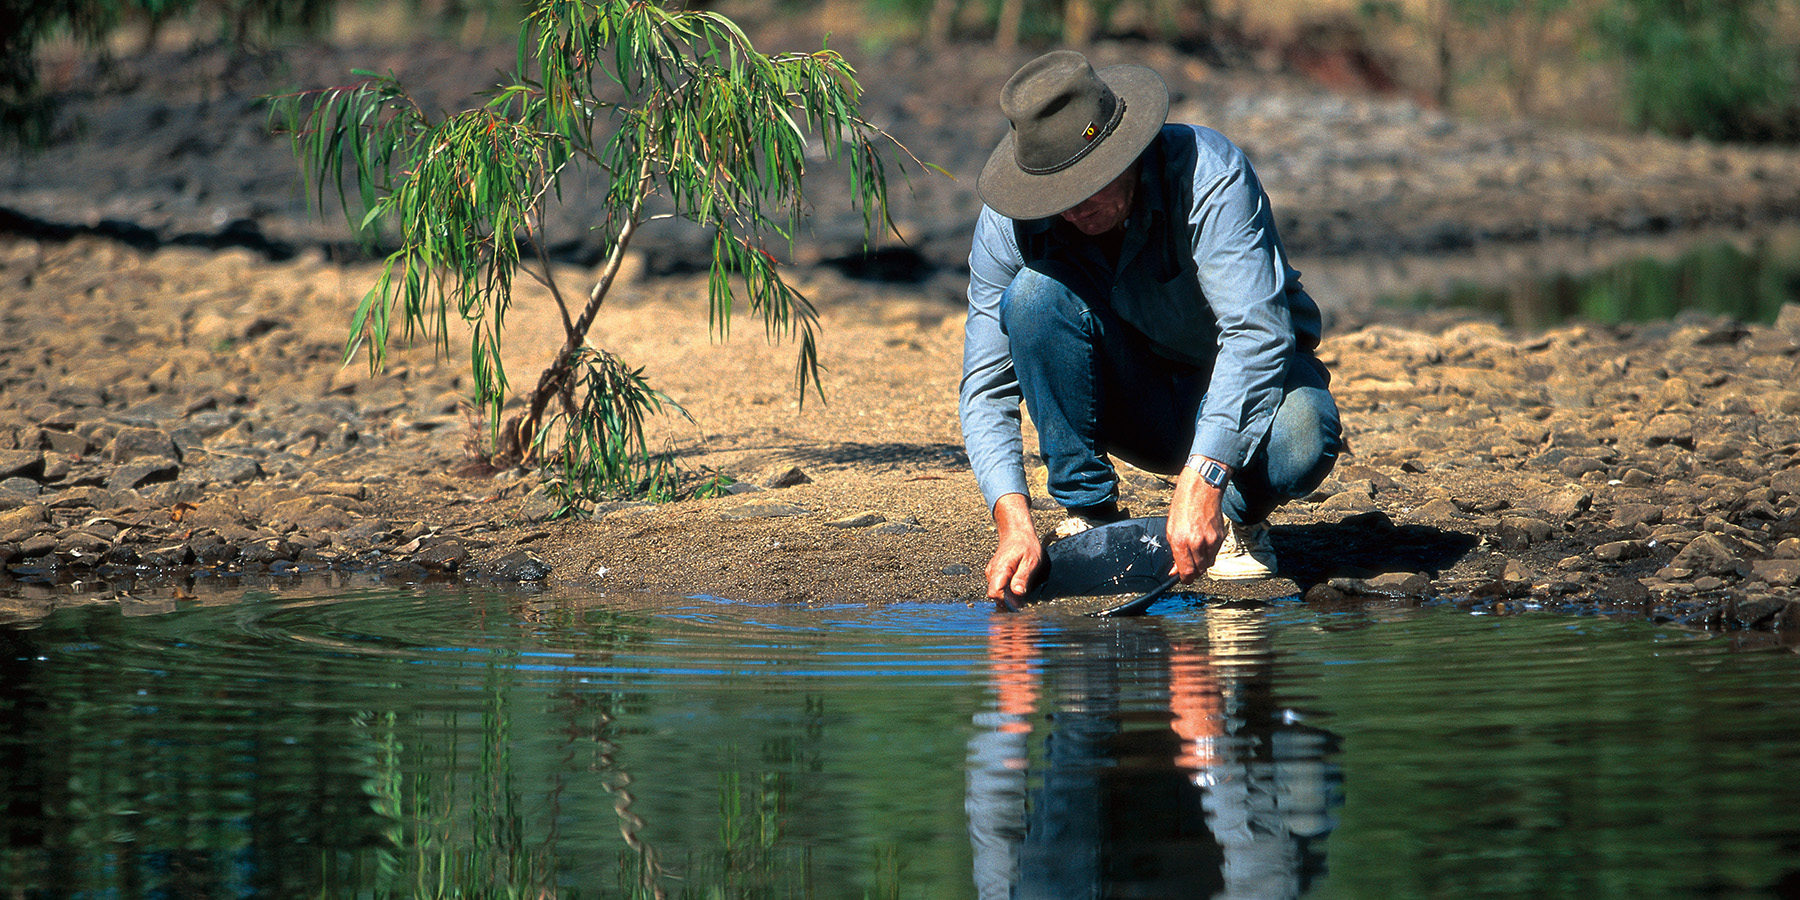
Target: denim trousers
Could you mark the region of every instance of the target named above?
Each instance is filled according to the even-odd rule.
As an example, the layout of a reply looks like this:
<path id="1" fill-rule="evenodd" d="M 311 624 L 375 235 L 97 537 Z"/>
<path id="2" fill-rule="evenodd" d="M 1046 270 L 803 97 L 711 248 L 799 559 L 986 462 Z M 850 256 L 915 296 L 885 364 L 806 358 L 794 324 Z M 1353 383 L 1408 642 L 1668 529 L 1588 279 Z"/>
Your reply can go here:
<path id="1" fill-rule="evenodd" d="M 1026 407 L 1038 431 L 1051 498 L 1068 509 L 1077 509 L 1117 501 L 1117 478 L 1111 456 L 1158 474 L 1177 475 L 1186 461 L 1210 372 L 1157 354 L 1149 337 L 1119 318 L 1104 301 L 1105 291 L 1073 267 L 1040 261 L 1021 269 L 1002 296 L 1000 314 Z M 1225 491 L 1224 512 L 1242 525 L 1259 522 L 1281 503 L 1311 493 L 1329 473 L 1343 444 L 1341 426 L 1324 367 L 1308 352 L 1294 357 L 1272 425 Z"/>

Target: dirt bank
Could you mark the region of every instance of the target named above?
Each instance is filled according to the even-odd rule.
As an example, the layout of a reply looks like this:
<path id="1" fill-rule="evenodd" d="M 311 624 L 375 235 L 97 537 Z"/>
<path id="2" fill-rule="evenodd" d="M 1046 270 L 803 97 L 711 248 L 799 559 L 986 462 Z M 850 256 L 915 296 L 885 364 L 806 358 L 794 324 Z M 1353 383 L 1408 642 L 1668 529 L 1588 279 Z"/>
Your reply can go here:
<path id="1" fill-rule="evenodd" d="M 706 334 L 703 283 L 669 274 L 633 281 L 602 313 L 594 340 L 646 369 L 699 423 L 664 423 L 683 465 L 738 478 L 743 494 L 664 506 L 622 505 L 591 521 L 558 520 L 531 473 L 458 477 L 477 433 L 459 404 L 466 389 L 459 360 L 415 349 L 380 376 L 338 365 L 346 313 L 373 277 L 369 265 L 328 263 L 317 248 L 342 241 L 337 223 L 308 219 L 280 140 L 267 136 L 255 97 L 277 82 L 321 84 L 356 64 L 433 73 L 488 72 L 486 50 L 322 48 L 251 77 L 203 54 L 138 69 L 136 78 L 71 94 L 65 140 L 48 155 L 3 165 L 0 207 L 15 231 L 0 244 L 0 616 L 31 618 L 60 603 L 183 592 L 195 572 L 281 580 L 313 571 L 369 571 L 390 579 L 477 578 L 595 590 L 651 589 L 783 602 L 975 601 L 993 536 L 961 453 L 954 398 L 960 348 L 959 266 L 973 214 L 972 175 L 1003 123 L 987 113 L 995 87 L 1020 60 L 974 53 L 925 60 L 907 48 L 862 63 L 874 115 L 963 180 L 925 179 L 899 212 L 912 245 L 899 282 L 854 281 L 825 261 L 854 245 L 826 194 L 795 275 L 822 309 L 826 403 L 797 404 L 791 389 L 792 348 L 765 346 L 754 327 L 721 345 Z M 1590 607 L 1700 626 L 1800 632 L 1800 391 L 1800 312 L 1769 328 L 1713 320 L 1521 334 L 1447 315 L 1407 318 L 1369 308 L 1354 273 L 1425 252 L 1440 272 L 1491 251 L 1765 221 L 1800 210 L 1800 154 L 1447 119 L 1403 100 L 1337 97 L 1271 76 L 1213 70 L 1160 47 L 1107 45 L 1095 59 L 1149 61 L 1171 79 L 1180 116 L 1216 124 L 1250 148 L 1298 253 L 1318 259 L 1316 290 L 1335 324 L 1324 345 L 1354 452 L 1319 493 L 1278 513 L 1274 538 L 1288 579 L 1273 587 L 1322 603 L 1445 599 L 1493 611 Z M 511 319 L 515 379 L 535 373 L 552 320 L 544 298 L 524 294 Z M 640 267 L 653 276 L 692 265 L 682 235 L 648 238 Z M 1134 473 L 1124 500 L 1138 514 L 1160 513 L 1169 485 Z M 74 594 L 20 586 L 83 581 Z"/>
<path id="2" fill-rule="evenodd" d="M 700 424 L 664 423 L 684 466 L 722 471 L 749 486 L 798 482 L 709 500 L 615 508 L 593 521 L 557 521 L 531 473 L 456 478 L 473 430 L 460 408 L 461 367 L 416 349 L 381 376 L 338 366 L 342 313 L 372 271 L 306 259 L 273 264 L 242 251 L 140 251 L 92 238 L 54 244 L 15 239 L 4 243 L 0 420 L 0 560 L 12 577 L 4 615 L 17 619 L 126 588 L 135 596 L 178 593 L 196 572 L 283 579 L 311 571 L 356 569 L 403 581 L 442 577 L 527 581 L 584 590 L 646 589 L 795 603 L 977 600 L 992 534 L 960 450 L 954 407 L 961 311 L 941 298 L 819 274 L 804 281 L 823 309 L 826 403 L 797 407 L 790 389 L 791 348 L 766 346 L 752 333 L 720 345 L 707 337 L 702 283 L 668 278 L 636 283 L 602 317 L 598 340 L 647 370 Z M 1273 536 L 1291 586 L 1315 602 L 1413 602 L 1432 596 L 1503 611 L 1576 605 L 1712 627 L 1796 628 L 1800 569 L 1800 306 L 1773 328 L 1707 320 L 1637 328 L 1571 327 L 1536 335 L 1446 319 L 1427 329 L 1375 323 L 1339 331 L 1324 343 L 1354 451 L 1317 495 L 1278 512 Z M 1138 514 L 1158 514 L 1169 493 L 1162 479 L 1133 473 L 1124 500 Z M 20 582 L 85 580 L 86 597 L 16 589 Z M 528 296 L 514 321 L 519 345 L 537 327 Z"/>

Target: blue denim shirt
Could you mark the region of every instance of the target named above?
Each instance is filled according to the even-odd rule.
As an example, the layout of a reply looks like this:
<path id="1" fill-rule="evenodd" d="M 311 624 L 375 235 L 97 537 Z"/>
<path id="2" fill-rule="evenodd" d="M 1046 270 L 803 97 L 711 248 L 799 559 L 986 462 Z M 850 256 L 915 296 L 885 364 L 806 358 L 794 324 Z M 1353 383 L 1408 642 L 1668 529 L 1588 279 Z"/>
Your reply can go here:
<path id="1" fill-rule="evenodd" d="M 1148 336 L 1159 353 L 1211 373 L 1189 451 L 1240 468 L 1268 433 L 1292 360 L 1318 346 L 1321 315 L 1288 261 L 1264 190 L 1242 151 L 1217 131 L 1199 126 L 1168 124 L 1140 157 L 1139 180 L 1116 267 L 1079 233 L 1056 217 L 1015 222 L 984 206 L 977 224 L 970 259 L 969 303 L 959 404 L 965 444 L 974 474 L 990 509 L 1006 493 L 1026 493 L 1020 418 L 1021 393 L 1000 319 L 1000 299 L 1017 273 L 1031 260 L 1056 259 L 1080 266 L 1101 285 L 1112 285 L 1107 301 L 1121 318 Z"/>

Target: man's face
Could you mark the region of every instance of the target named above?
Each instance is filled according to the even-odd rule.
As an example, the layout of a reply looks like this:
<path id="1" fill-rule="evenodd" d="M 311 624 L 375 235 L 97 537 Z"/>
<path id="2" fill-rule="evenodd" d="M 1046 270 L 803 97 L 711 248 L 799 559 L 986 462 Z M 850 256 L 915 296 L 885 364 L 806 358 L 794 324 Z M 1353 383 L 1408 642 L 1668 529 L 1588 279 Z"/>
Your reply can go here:
<path id="1" fill-rule="evenodd" d="M 1074 207 L 1058 214 L 1085 235 L 1094 236 L 1105 234 L 1121 226 L 1129 214 L 1134 194 L 1137 167 L 1133 165 L 1094 195 Z"/>

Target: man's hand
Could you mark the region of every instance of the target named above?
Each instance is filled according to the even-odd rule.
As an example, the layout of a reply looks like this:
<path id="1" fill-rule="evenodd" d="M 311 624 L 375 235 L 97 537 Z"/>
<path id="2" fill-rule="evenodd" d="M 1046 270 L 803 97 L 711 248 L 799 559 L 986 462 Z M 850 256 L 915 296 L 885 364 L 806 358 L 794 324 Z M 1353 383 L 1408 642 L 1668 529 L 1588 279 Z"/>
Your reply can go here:
<path id="1" fill-rule="evenodd" d="M 988 598 L 998 601 L 1017 597 L 1027 592 L 1036 580 L 1044 564 L 1044 548 L 1035 531 L 1027 500 L 1023 494 L 1012 493 L 1002 496 L 994 506 L 994 517 L 999 537 L 996 551 L 986 568 Z"/>
<path id="2" fill-rule="evenodd" d="M 1176 575 L 1183 584 L 1190 583 L 1210 567 L 1225 536 L 1225 524 L 1222 508 L 1223 489 L 1206 484 L 1193 468 L 1182 468 L 1167 518 L 1167 537 L 1175 560 L 1170 574 Z"/>

